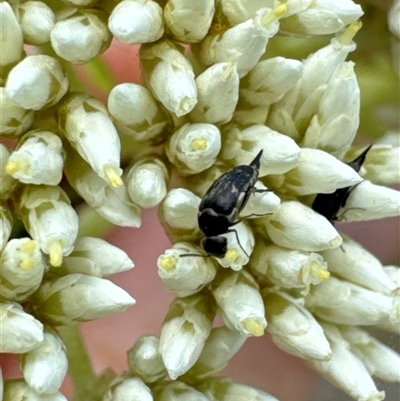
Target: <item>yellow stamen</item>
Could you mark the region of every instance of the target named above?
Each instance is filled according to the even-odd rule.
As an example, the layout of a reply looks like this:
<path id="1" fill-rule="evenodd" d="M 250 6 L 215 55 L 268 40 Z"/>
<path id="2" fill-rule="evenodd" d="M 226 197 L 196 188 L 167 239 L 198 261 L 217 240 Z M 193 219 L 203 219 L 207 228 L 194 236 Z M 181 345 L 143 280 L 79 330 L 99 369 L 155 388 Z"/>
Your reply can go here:
<path id="1" fill-rule="evenodd" d="M 22 260 L 19 265 L 23 270 L 28 270 L 32 269 L 33 265 L 33 263 L 32 259 L 24 259 L 26 260 Z"/>
<path id="2" fill-rule="evenodd" d="M 9 161 L 6 166 L 6 172 L 11 175 L 16 174 L 14 173 L 19 172 L 28 173 L 31 166 L 30 162 L 26 159 L 20 159 L 13 161 Z"/>
<path id="3" fill-rule="evenodd" d="M 287 13 L 288 9 L 288 8 L 287 4 L 280 4 L 262 17 L 262 24 L 266 27 L 282 18 Z"/>
<path id="4" fill-rule="evenodd" d="M 244 329 L 254 336 L 262 336 L 264 333 L 264 329 L 263 325 L 259 322 L 257 318 L 247 318 L 241 322 Z"/>
<path id="5" fill-rule="evenodd" d="M 176 270 L 177 258 L 176 256 L 163 256 L 161 260 L 161 266 L 165 271 L 170 273 Z"/>
<path id="6" fill-rule="evenodd" d="M 349 45 L 356 34 L 360 29 L 362 25 L 361 21 L 357 20 L 355 21 L 354 21 L 346 28 L 344 32 L 340 34 L 337 38 L 339 42 L 343 45 Z"/>
<path id="7" fill-rule="evenodd" d="M 201 138 L 196 138 L 196 139 L 192 141 L 192 149 L 195 150 L 203 150 L 207 148 L 207 142 L 205 139 Z"/>
<path id="8" fill-rule="evenodd" d="M 31 253 L 33 253 L 36 249 L 37 246 L 33 240 L 30 240 L 20 246 L 22 252 Z"/>
<path id="9" fill-rule="evenodd" d="M 225 259 L 229 262 L 234 262 L 238 259 L 239 255 L 239 253 L 237 249 L 232 248 L 228 250 L 225 256 Z"/>
<path id="10" fill-rule="evenodd" d="M 49 255 L 50 263 L 52 266 L 57 267 L 61 266 L 63 258 L 63 256 L 61 242 L 56 240 L 51 243 L 49 251 Z"/>
<path id="11" fill-rule="evenodd" d="M 107 165 L 103 167 L 104 174 L 106 175 L 107 179 L 113 187 L 119 187 L 123 185 L 123 182 L 120 175 L 119 168 L 113 165 Z"/>

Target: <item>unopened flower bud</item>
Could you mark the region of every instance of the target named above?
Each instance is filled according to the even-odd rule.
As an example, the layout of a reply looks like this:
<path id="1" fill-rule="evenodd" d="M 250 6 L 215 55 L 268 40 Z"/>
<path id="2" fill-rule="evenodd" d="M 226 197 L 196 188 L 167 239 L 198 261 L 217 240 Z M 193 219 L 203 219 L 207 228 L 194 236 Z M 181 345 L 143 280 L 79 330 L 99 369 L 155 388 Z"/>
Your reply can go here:
<path id="1" fill-rule="evenodd" d="M 0 135 L 8 136 L 13 137 L 17 137 L 21 135 L 27 131 L 33 123 L 34 119 L 34 112 L 30 110 L 27 110 L 19 106 L 15 103 L 7 96 L 5 88 L 1 86 L 0 91 L 0 103 L 1 115 L 2 117 L 0 123 Z"/>
<path id="2" fill-rule="evenodd" d="M 185 241 L 199 235 L 198 221 L 197 220 L 198 210 L 201 199 L 189 190 L 182 188 L 174 188 L 169 191 L 160 208 L 160 218 L 167 233 L 173 241 L 178 240 Z"/>
<path id="3" fill-rule="evenodd" d="M 299 202 L 292 201 L 282 202 L 277 210 L 271 215 L 257 221 L 264 226 L 263 228 L 274 243 L 279 246 L 302 251 L 309 251 L 313 252 L 336 248 L 341 245 L 342 239 L 336 230 L 328 220 L 308 207 Z"/>
<path id="4" fill-rule="evenodd" d="M 164 25 L 162 16 L 163 10 L 155 1 L 149 0 L 123 0 L 113 10 L 109 18 L 108 26 L 113 35 L 123 43 L 136 44 L 154 42 L 162 37 L 164 30 Z"/>
<path id="5" fill-rule="evenodd" d="M 8 303 L 0 303 L 0 352 L 5 353 L 25 353 L 35 348 L 42 342 L 44 337 L 43 330 L 43 324 L 31 315 L 25 312 L 20 304 L 6 302 Z"/>
<path id="6" fill-rule="evenodd" d="M 256 272 L 265 276 L 275 284 L 280 287 L 304 289 L 300 292 L 305 296 L 309 291 L 311 285 L 315 285 L 329 278 L 330 274 L 327 268 L 327 264 L 319 254 L 314 252 L 306 252 L 284 248 L 273 244 L 267 245 L 259 241 L 256 246 L 251 258 L 250 267 Z"/>
<path id="7" fill-rule="evenodd" d="M 366 250 L 360 244 L 343 235 L 343 242 L 340 248 L 325 251 L 320 253 L 328 264 L 330 272 L 341 278 L 377 292 L 387 295 L 389 295 L 397 286 L 387 277 L 379 260 Z"/>
<path id="8" fill-rule="evenodd" d="M 290 17 L 283 20 L 281 30 L 286 33 L 298 35 L 327 35 L 338 32 L 349 24 L 362 16 L 363 12 L 360 5 L 356 4 L 351 0 L 345 0 L 340 2 L 326 1 L 321 1 L 311 2 L 308 8 L 295 14 Z"/>
<path id="9" fill-rule="evenodd" d="M 213 0 L 202 0 L 194 2 L 190 0 L 169 0 L 166 4 L 163 11 L 163 16 L 169 32 L 179 41 L 186 43 L 195 43 L 201 41 L 206 35 L 210 27 L 214 14 L 215 8 Z"/>
<path id="10" fill-rule="evenodd" d="M 20 23 L 23 33 L 25 43 L 38 46 L 50 41 L 50 35 L 55 23 L 55 16 L 51 8 L 41 1 L 28 1 L 19 5 L 18 10 L 20 17 Z"/>
<path id="11" fill-rule="evenodd" d="M 268 322 L 267 331 L 271 336 L 276 345 L 291 354 L 307 360 L 313 359 L 322 360 L 329 360 L 331 356 L 331 350 L 322 328 L 309 311 L 298 303 L 297 304 L 295 299 L 282 292 L 274 291 L 264 291 L 263 298 L 265 303 L 266 317 Z"/>
<path id="12" fill-rule="evenodd" d="M 248 164 L 261 149 L 263 149 L 263 153 L 260 160 L 261 164 L 259 174 L 260 178 L 271 174 L 283 174 L 295 167 L 298 162 L 300 154 L 300 149 L 296 143 L 286 135 L 281 134 L 263 125 L 256 124 L 249 127 L 243 130 L 235 127 L 229 127 L 223 131 L 224 143 L 221 153 L 221 158 L 237 165 Z"/>
<path id="13" fill-rule="evenodd" d="M 140 85 L 132 83 L 123 83 L 114 87 L 110 92 L 108 100 L 108 108 L 116 126 L 119 131 L 134 138 L 137 142 L 143 142 L 151 144 L 155 144 L 163 140 L 169 124 L 169 118 L 152 95 L 148 89 Z"/>
<path id="14" fill-rule="evenodd" d="M 12 216 L 9 209 L 8 208 L 5 204 L 0 203 L 0 251 L 1 253 L 6 245 L 11 233 L 12 229 L 12 220 L 13 222 Z"/>
<path id="15" fill-rule="evenodd" d="M 94 171 L 89 164 L 84 161 L 70 146 L 67 151 L 67 158 L 65 166 L 65 173 L 69 182 L 77 192 L 87 203 L 91 207 L 105 219 L 116 225 L 131 227 L 140 227 L 141 223 L 141 210 L 139 206 L 132 202 L 129 196 L 125 185 L 117 187 L 111 186 Z"/>
<path id="16" fill-rule="evenodd" d="M 206 381 L 196 386 L 201 392 L 207 396 L 209 400 L 216 401 L 256 400 L 259 401 L 278 401 L 275 397 L 263 391 L 244 384 L 234 382 L 233 380 L 227 377 L 217 377 Z"/>
<path id="17" fill-rule="evenodd" d="M 317 149 L 302 148 L 300 153 L 300 157 L 298 163 L 295 168 L 286 173 L 284 179 L 284 190 L 290 193 L 295 193 L 299 195 L 307 195 L 317 193 L 330 193 L 334 192 L 339 188 L 349 187 L 359 183 L 363 180 L 354 169 L 346 164 L 340 161 L 328 153 Z"/>
<path id="18" fill-rule="evenodd" d="M 364 180 L 352 190 L 347 200 L 343 211 L 341 212 L 345 221 L 356 221 L 371 220 L 397 216 L 400 214 L 400 192 L 390 188 L 373 184 L 369 180 Z"/>
<path id="19" fill-rule="evenodd" d="M 7 244 L 0 256 L 0 263 L 1 267 L 0 274 L 0 299 L 8 301 L 23 301 L 30 295 L 37 290 L 41 283 L 45 269 L 44 259 L 36 242 L 28 238 L 11 239 Z"/>
<path id="20" fill-rule="evenodd" d="M 202 123 L 195 123 L 193 124 L 186 124 L 173 133 L 169 141 L 166 149 L 166 153 L 170 162 L 176 165 L 179 169 L 181 174 L 195 174 L 207 169 L 215 163 L 218 154 L 221 148 L 221 138 L 219 129 L 215 125 Z"/>
<path id="21" fill-rule="evenodd" d="M 185 383 L 178 380 L 173 380 L 158 384 L 154 389 L 154 393 L 156 401 L 209 401 L 209 399 L 203 394 L 194 388 L 190 386 Z"/>
<path id="22" fill-rule="evenodd" d="M 7 199 L 12 193 L 17 185 L 17 181 L 11 176 L 7 172 L 7 165 L 10 155 L 10 153 L 6 146 L 0 143 L 0 199 Z"/>
<path id="23" fill-rule="evenodd" d="M 151 208 L 157 206 L 165 197 L 167 193 L 167 187 L 169 179 L 169 174 L 166 166 L 160 159 L 149 156 L 137 161 L 129 170 L 126 177 L 128 193 L 132 201 L 143 208 Z"/>
<path id="24" fill-rule="evenodd" d="M 134 346 L 127 352 L 129 369 L 132 374 L 139 377 L 146 382 L 153 382 L 166 376 L 167 374 L 159 349 L 159 338 L 153 335 L 143 335 L 136 341 Z"/>
<path id="25" fill-rule="evenodd" d="M 1 50 L 0 71 L 0 77 L 5 79 L 10 68 L 23 58 L 24 53 L 23 48 L 23 33 L 13 10 L 8 2 L 0 2 L 0 19 L 2 26 Z"/>
<path id="26" fill-rule="evenodd" d="M 38 110 L 50 107 L 58 103 L 68 90 L 69 84 L 68 78 L 65 74 L 59 61 L 52 57 L 45 55 L 30 55 L 17 64 L 10 72 L 8 76 L 5 88 L 7 96 L 19 106 L 25 109 Z"/>
<path id="27" fill-rule="evenodd" d="M 261 181 L 257 181 L 255 185 L 256 189 L 264 192 L 254 192 L 250 197 L 247 203 L 241 213 L 241 216 L 252 218 L 257 218 L 264 215 L 268 214 L 272 214 L 279 206 L 281 202 L 280 198 L 267 188 Z"/>
<path id="28" fill-rule="evenodd" d="M 335 323 L 351 325 L 373 325 L 381 323 L 393 322 L 399 324 L 396 308 L 398 308 L 395 299 L 363 288 L 351 283 L 340 280 L 334 277 L 330 277 L 330 279 L 312 287 L 310 292 L 305 298 L 307 308 L 314 314 L 328 321 Z"/>
<path id="29" fill-rule="evenodd" d="M 70 325 L 101 318 L 117 312 L 122 312 L 135 303 L 135 301 L 127 292 L 108 280 L 101 278 L 89 276 L 82 274 L 69 274 L 69 275 L 46 281 L 32 297 L 32 308 L 36 315 L 40 316 L 42 320 L 54 325 Z"/>
<path id="30" fill-rule="evenodd" d="M 232 62 L 222 62 L 211 66 L 196 78 L 196 83 L 198 95 L 198 102 L 190 114 L 191 121 L 215 124 L 221 124 L 229 122 L 231 119 L 238 101 L 239 81 L 239 77 L 237 71 L 236 64 Z"/>
<path id="31" fill-rule="evenodd" d="M 19 400 L 40 401 L 68 401 L 64 395 L 58 391 L 56 393 L 44 395 L 39 393 L 29 386 L 24 380 L 20 379 L 14 379 L 12 380 L 6 380 L 4 388 L 4 396 L 3 401 L 15 401 Z"/>
<path id="32" fill-rule="evenodd" d="M 120 376 L 122 377 L 117 377 L 109 383 L 109 385 L 101 401 L 152 401 L 154 400 L 152 392 L 140 378 L 136 377 Z"/>
<path id="33" fill-rule="evenodd" d="M 160 351 L 166 368 L 171 379 L 174 380 L 189 370 L 197 360 L 210 333 L 211 325 L 215 315 L 216 310 L 215 303 L 209 293 L 202 293 L 183 298 L 179 298 L 173 301 L 165 318 L 162 326 L 160 340 Z"/>
<path id="34" fill-rule="evenodd" d="M 179 117 L 188 114 L 193 108 L 197 101 L 197 93 L 193 70 L 190 63 L 176 46 L 171 41 L 163 40 L 153 44 L 146 44 L 141 46 L 140 51 L 140 58 L 144 77 L 155 98 L 159 100 L 165 108 Z"/>
<path id="35" fill-rule="evenodd" d="M 192 379 L 198 381 L 210 376 L 226 367 L 231 358 L 237 353 L 248 337 L 235 330 L 231 330 L 224 326 L 213 328 L 205 344 L 201 354 L 198 360 L 195 364 L 184 377 L 184 381 Z"/>
<path id="36" fill-rule="evenodd" d="M 98 175 L 115 187 L 123 185 L 121 177 L 122 171 L 120 168 L 120 156 L 121 146 L 118 134 L 108 115 L 107 111 L 103 104 L 98 100 L 88 95 L 74 93 L 66 98 L 59 107 L 59 127 L 70 143 L 89 164 Z M 85 131 L 85 135 L 81 134 Z"/>
<path id="37" fill-rule="evenodd" d="M 65 192 L 59 186 L 34 186 L 26 185 L 22 191 L 19 203 L 19 213 L 28 231 L 33 239 L 37 241 L 41 249 L 44 253 L 49 254 L 50 260 L 50 264 L 54 266 L 60 266 L 62 262 L 62 258 L 72 252 L 74 242 L 77 236 L 79 221 L 78 216 L 72 206 L 70 205 L 70 201 Z"/>
<path id="38" fill-rule="evenodd" d="M 68 370 L 68 361 L 66 351 L 63 343 L 59 337 L 51 330 L 45 328 L 43 341 L 34 349 L 22 355 L 21 362 L 24 378 L 30 387 L 41 394 L 54 394 L 59 390 Z"/>
<path id="39" fill-rule="evenodd" d="M 87 10 L 80 10 L 67 18 L 57 22 L 51 32 L 51 45 L 58 56 L 72 63 L 80 64 L 81 63 L 86 63 L 106 50 L 109 46 L 111 42 L 112 36 L 107 26 L 107 16 L 103 12 L 93 9 Z"/>
<path id="40" fill-rule="evenodd" d="M 391 279 L 394 284 L 395 282 L 396 287 L 400 287 L 400 268 L 399 266 L 389 265 L 388 266 L 384 266 L 383 269 L 386 275 Z"/>
<path id="41" fill-rule="evenodd" d="M 15 151 L 11 154 L 6 167 L 7 172 L 22 183 L 41 185 L 39 184 L 52 185 L 58 185 L 62 178 L 64 160 L 62 142 L 58 136 L 48 131 L 32 131 L 24 136 L 19 142 Z"/>
<path id="42" fill-rule="evenodd" d="M 111 244 L 100 238 L 90 237 L 78 237 L 74 245 L 74 249 L 70 255 L 64 258 L 62 266 L 51 270 L 51 273 L 63 275 L 73 273 L 80 273 L 98 277 L 105 277 L 117 273 L 129 270 L 134 267 L 134 263 L 123 250 Z"/>
<path id="43" fill-rule="evenodd" d="M 212 292 L 218 306 L 220 314 L 228 328 L 239 331 L 243 336 L 260 336 L 264 334 L 264 330 L 267 325 L 263 301 L 259 289 L 258 285 L 253 277 L 247 271 L 243 270 L 236 272 L 229 270 L 220 275 L 213 283 Z"/>
<path id="44" fill-rule="evenodd" d="M 344 391 L 356 400 L 377 401 L 384 400 L 385 394 L 383 391 L 379 392 L 364 365 L 350 350 L 349 345 L 341 335 L 338 329 L 332 325 L 324 323 L 322 324 L 325 334 L 329 341 L 332 351 L 332 357 L 329 361 L 313 360 L 309 360 L 308 363 L 328 380 Z"/>
<path id="45" fill-rule="evenodd" d="M 217 266 L 215 261 L 211 258 L 200 257 L 201 254 L 198 249 L 186 243 L 175 243 L 171 249 L 167 249 L 163 254 L 159 256 L 157 261 L 158 273 L 162 281 L 165 288 L 169 291 L 181 297 L 191 295 L 198 292 L 214 279 L 217 271 Z M 199 257 L 195 256 L 181 256 L 186 254 L 193 255 L 198 255 Z"/>

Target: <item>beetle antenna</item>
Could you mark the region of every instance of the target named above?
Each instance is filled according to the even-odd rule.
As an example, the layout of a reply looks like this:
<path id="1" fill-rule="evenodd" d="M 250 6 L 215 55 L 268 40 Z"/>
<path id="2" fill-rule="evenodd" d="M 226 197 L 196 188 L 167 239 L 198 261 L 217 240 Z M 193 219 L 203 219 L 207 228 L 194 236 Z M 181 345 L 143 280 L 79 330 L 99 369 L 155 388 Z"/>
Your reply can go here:
<path id="1" fill-rule="evenodd" d="M 192 254 L 188 253 L 190 254 L 180 254 L 179 257 L 210 257 L 212 256 L 207 254 L 207 255 L 196 254 Z"/>

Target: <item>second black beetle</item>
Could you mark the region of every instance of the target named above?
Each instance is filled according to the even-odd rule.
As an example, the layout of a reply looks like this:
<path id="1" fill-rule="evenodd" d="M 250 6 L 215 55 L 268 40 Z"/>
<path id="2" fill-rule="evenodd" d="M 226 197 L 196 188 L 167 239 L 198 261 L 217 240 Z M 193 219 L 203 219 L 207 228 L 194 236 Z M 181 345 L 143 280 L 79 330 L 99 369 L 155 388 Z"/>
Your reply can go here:
<path id="1" fill-rule="evenodd" d="M 257 192 L 265 192 L 265 189 L 258 189 L 254 187 L 258 177 L 260 166 L 260 159 L 264 150 L 261 150 L 249 165 L 242 165 L 235 167 L 218 178 L 210 187 L 204 196 L 199 206 L 198 221 L 199 227 L 205 236 L 201 243 L 204 250 L 209 255 L 223 258 L 227 251 L 227 238 L 221 235 L 234 231 L 238 242 L 245 254 L 247 255 L 240 243 L 236 230 L 231 228 L 249 215 L 238 220 L 238 216 L 245 206 L 251 194 Z"/>

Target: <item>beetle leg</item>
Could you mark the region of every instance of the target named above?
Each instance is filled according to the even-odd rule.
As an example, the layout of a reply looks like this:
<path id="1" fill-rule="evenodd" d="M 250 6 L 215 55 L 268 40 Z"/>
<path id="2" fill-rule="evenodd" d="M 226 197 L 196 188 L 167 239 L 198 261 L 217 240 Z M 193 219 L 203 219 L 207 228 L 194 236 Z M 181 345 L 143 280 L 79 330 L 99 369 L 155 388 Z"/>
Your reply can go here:
<path id="1" fill-rule="evenodd" d="M 236 230 L 234 229 L 230 229 L 226 232 L 234 232 L 238 243 L 241 248 L 247 257 L 250 258 L 250 257 L 242 246 L 240 242 L 238 234 Z M 236 224 L 240 221 L 233 223 Z"/>

